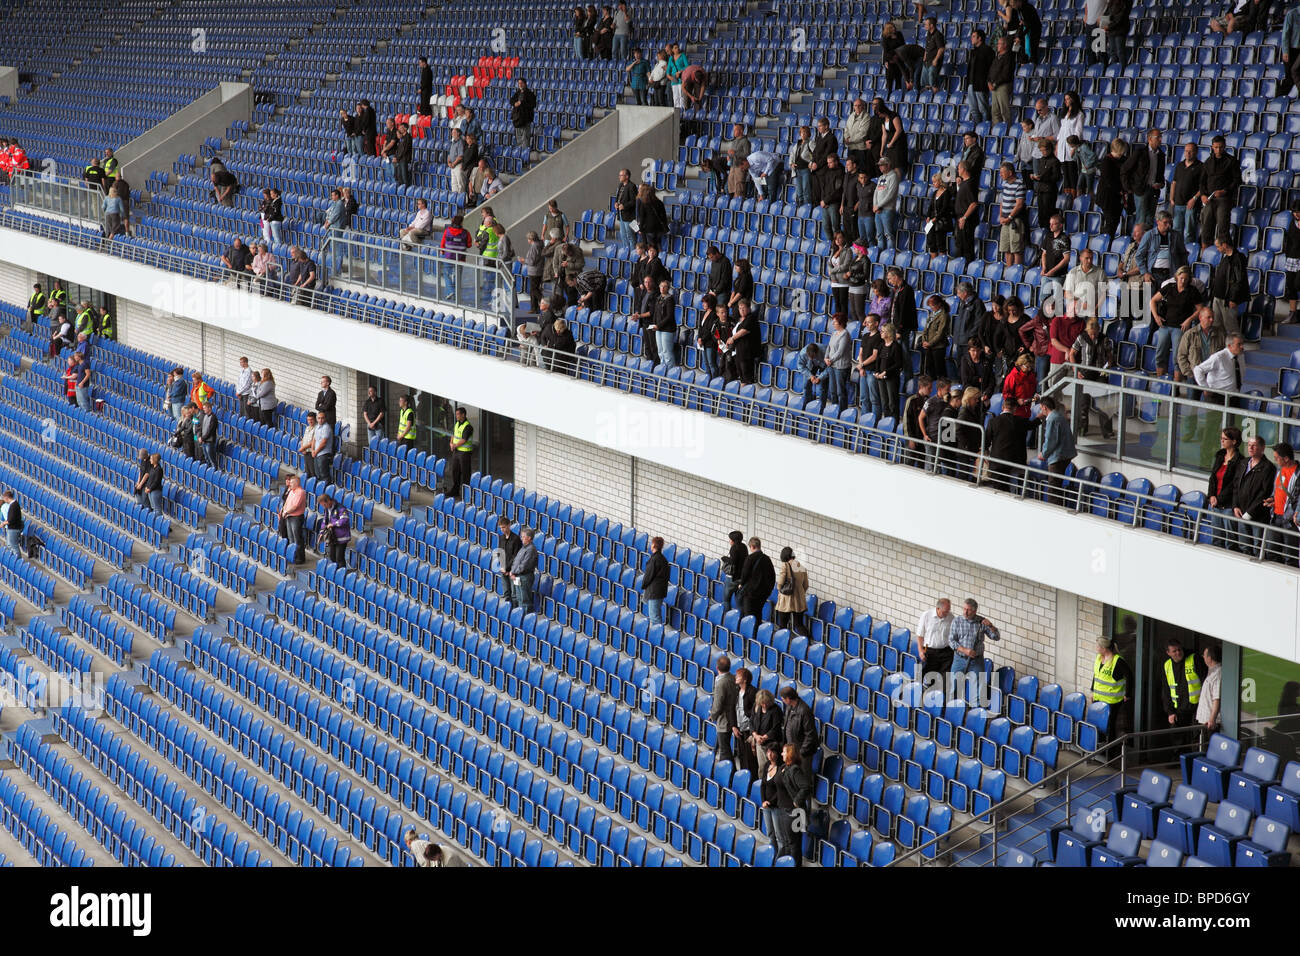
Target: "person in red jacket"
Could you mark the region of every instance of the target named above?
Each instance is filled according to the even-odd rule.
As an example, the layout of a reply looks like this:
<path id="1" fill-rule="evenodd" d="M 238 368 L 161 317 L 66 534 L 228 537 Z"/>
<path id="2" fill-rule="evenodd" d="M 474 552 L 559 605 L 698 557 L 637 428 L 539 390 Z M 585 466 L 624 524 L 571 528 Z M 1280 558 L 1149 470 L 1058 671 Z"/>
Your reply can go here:
<path id="1" fill-rule="evenodd" d="M 1004 380 L 1002 391 L 1004 408 L 1019 418 L 1029 419 L 1030 409 L 1037 390 L 1037 376 L 1033 370 L 1034 358 L 1029 352 L 1023 352 L 1016 358 L 1014 366 Z"/>

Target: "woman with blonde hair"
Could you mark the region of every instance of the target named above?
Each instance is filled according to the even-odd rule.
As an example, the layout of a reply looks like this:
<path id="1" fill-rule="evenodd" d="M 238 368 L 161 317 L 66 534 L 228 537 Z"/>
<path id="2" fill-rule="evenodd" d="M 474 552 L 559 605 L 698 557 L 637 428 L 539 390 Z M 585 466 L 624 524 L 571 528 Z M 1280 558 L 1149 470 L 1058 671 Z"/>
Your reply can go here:
<path id="1" fill-rule="evenodd" d="M 963 424 L 958 425 L 955 440 L 958 451 L 958 476 L 966 480 L 974 481 L 982 444 L 982 429 L 984 418 L 983 393 L 978 387 L 968 387 L 963 390 L 957 420 Z"/>
<path id="2" fill-rule="evenodd" d="M 275 427 L 274 420 L 278 403 L 276 395 L 274 379 L 270 368 L 263 368 L 260 373 L 259 378 L 253 389 L 253 400 L 259 410 L 261 423 L 269 427 Z"/>

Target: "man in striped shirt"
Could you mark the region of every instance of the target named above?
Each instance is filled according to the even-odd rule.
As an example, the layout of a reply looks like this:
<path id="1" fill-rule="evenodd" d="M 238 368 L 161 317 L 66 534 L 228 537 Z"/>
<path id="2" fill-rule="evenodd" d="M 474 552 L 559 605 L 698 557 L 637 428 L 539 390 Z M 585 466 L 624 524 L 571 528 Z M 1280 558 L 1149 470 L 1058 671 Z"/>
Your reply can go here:
<path id="1" fill-rule="evenodd" d="M 1000 168 L 1001 181 L 998 193 L 998 218 L 997 223 L 1000 227 L 998 246 L 1007 266 L 1023 264 L 1023 252 L 1025 244 L 1025 182 L 1017 176 L 1013 163 L 1003 162 Z"/>

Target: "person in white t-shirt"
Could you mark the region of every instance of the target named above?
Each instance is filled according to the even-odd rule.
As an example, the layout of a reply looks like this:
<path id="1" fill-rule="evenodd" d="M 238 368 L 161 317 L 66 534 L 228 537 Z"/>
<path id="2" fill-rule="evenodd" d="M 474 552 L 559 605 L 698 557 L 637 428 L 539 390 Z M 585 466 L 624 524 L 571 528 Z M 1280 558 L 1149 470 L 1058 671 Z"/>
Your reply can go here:
<path id="1" fill-rule="evenodd" d="M 415 830 L 411 828 L 405 833 L 405 843 L 415 859 L 417 867 L 441 867 L 445 865 L 444 857 L 442 849 L 438 844 L 418 838 Z"/>
<path id="2" fill-rule="evenodd" d="M 1216 645 L 1209 645 L 1203 649 L 1203 658 L 1207 666 L 1207 674 L 1203 681 L 1197 706 L 1196 721 L 1210 733 L 1217 731 L 1221 725 L 1220 713 L 1222 672 L 1221 664 L 1222 650 Z"/>

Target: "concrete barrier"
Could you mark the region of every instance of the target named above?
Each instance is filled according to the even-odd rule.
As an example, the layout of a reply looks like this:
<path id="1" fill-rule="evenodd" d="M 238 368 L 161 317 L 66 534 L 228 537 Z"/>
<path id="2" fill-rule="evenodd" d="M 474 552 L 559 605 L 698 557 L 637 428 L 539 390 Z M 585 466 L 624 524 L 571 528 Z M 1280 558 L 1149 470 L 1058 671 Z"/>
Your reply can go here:
<path id="1" fill-rule="evenodd" d="M 125 178 L 139 189 L 153 171 L 169 171 L 177 156 L 186 152 L 196 152 L 204 139 L 213 136 L 222 136 L 233 122 L 252 119 L 253 91 L 249 83 L 223 82 L 115 151 Z"/>
<path id="2" fill-rule="evenodd" d="M 679 141 L 679 123 L 675 109 L 660 107 L 620 106 L 546 160 L 511 183 L 488 202 L 498 220 L 505 224 L 517 250 L 523 248 L 523 230 L 540 228 L 548 202 L 553 198 L 570 214 L 579 209 L 604 209 L 616 190 L 618 169 L 630 168 L 634 184 L 641 184 L 645 160 L 661 159 L 676 160 Z M 476 209 L 466 215 L 466 228 L 473 232 L 482 218 Z"/>

